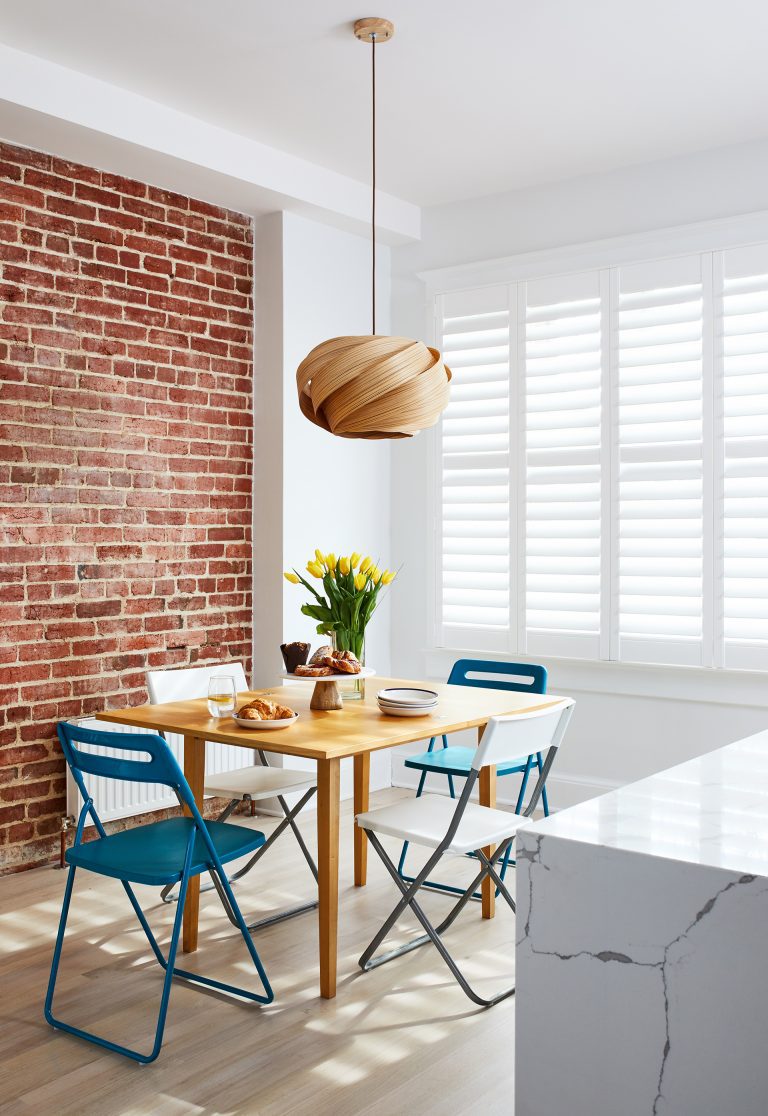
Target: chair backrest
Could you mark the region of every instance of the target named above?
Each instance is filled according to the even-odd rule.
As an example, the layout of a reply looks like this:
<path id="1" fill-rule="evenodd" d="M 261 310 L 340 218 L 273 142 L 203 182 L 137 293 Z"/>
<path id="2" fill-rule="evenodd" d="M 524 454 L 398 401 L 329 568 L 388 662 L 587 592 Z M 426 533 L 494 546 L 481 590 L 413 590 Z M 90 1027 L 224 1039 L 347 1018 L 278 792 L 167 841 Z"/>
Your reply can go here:
<path id="1" fill-rule="evenodd" d="M 504 764 L 522 756 L 559 748 L 576 702 L 570 698 L 563 698 L 553 706 L 521 713 L 491 718 L 473 757 L 473 768 L 478 771 L 484 766 Z"/>
<path id="2" fill-rule="evenodd" d="M 537 664 L 527 664 L 471 659 L 460 659 L 454 663 L 448 679 L 448 684 L 509 690 L 542 694 L 546 692 L 547 672 L 544 666 Z M 504 678 L 486 677 L 489 675 L 504 675 Z M 470 674 L 482 677 L 469 677 Z"/>
<path id="3" fill-rule="evenodd" d="M 57 725 L 57 731 L 64 755 L 85 801 L 90 797 L 83 779 L 83 773 L 117 780 L 166 785 L 173 788 L 183 803 L 196 813 L 194 798 L 180 766 L 166 742 L 161 736 L 149 733 L 141 734 L 94 730 L 75 724 L 62 722 Z M 84 745 L 126 752 L 125 756 L 87 752 L 77 745 Z M 148 758 L 136 758 L 143 755 Z"/>
<path id="4" fill-rule="evenodd" d="M 191 668 L 156 670 L 146 671 L 146 678 L 150 704 L 160 704 L 197 698 L 207 696 L 208 684 L 212 677 L 220 675 L 229 675 L 234 678 L 237 693 L 245 692 L 249 689 L 243 664 L 239 661 Z"/>

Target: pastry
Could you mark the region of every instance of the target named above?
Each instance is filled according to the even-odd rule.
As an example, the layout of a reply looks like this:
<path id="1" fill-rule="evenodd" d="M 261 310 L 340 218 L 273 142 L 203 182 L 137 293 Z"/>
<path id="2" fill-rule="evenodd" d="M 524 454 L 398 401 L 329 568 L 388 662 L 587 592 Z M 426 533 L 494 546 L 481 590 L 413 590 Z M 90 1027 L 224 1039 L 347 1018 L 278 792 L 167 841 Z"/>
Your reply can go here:
<path id="1" fill-rule="evenodd" d="M 271 719 L 274 717 L 275 703 L 267 699 L 257 698 L 248 703 L 243 708 L 237 716 L 243 715 L 248 719 Z M 254 711 L 258 712 L 259 716 L 253 718 L 251 714 Z"/>
<path id="2" fill-rule="evenodd" d="M 330 667 L 322 665 L 298 665 L 294 673 L 299 677 L 317 678 L 330 676 L 334 672 Z"/>
<path id="3" fill-rule="evenodd" d="M 238 719 L 245 719 L 260 720 L 264 719 L 260 711 L 254 707 L 246 706 L 241 709 L 237 714 Z"/>
<path id="4" fill-rule="evenodd" d="M 353 655 L 349 658 L 339 658 L 334 660 L 334 666 L 336 671 L 347 674 L 359 674 L 362 668 L 360 663 Z"/>
<path id="5" fill-rule="evenodd" d="M 296 666 L 306 664 L 310 648 L 310 644 L 303 642 L 294 642 L 286 644 L 281 644 L 280 647 L 287 673 L 294 673 Z"/>
<path id="6" fill-rule="evenodd" d="M 249 720 L 277 720 L 290 719 L 295 716 L 295 712 L 289 708 L 266 699 L 255 699 L 241 708 L 237 714 L 238 718 Z"/>
<path id="7" fill-rule="evenodd" d="M 331 657 L 333 653 L 333 649 L 331 645 L 323 645 L 316 650 L 309 661 L 309 666 L 316 666 L 321 664 L 321 661 L 327 657 Z"/>
<path id="8" fill-rule="evenodd" d="M 345 653 L 348 657 L 337 657 L 336 653 L 321 660 L 321 665 L 329 668 L 333 673 L 356 674 L 360 673 L 361 669 L 361 664 L 350 652 Z"/>

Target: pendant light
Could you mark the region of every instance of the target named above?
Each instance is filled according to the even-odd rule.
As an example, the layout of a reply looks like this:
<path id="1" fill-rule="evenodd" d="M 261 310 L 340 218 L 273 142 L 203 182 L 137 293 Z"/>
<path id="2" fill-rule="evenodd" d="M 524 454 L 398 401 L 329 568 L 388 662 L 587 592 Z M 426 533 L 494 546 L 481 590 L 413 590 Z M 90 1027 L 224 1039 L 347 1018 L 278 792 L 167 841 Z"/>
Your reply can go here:
<path id="1" fill-rule="evenodd" d="M 316 346 L 298 366 L 297 379 L 300 407 L 304 415 L 318 426 L 340 437 L 364 439 L 404 438 L 435 424 L 448 402 L 451 372 L 444 364 L 439 352 L 420 341 L 376 334 L 375 269 L 376 265 L 375 216 L 376 190 L 376 130 L 375 52 L 377 43 L 387 42 L 394 35 L 394 25 L 388 20 L 376 17 L 357 20 L 353 27 L 356 38 L 371 45 L 372 107 L 372 323 L 370 335 L 335 337 Z"/>

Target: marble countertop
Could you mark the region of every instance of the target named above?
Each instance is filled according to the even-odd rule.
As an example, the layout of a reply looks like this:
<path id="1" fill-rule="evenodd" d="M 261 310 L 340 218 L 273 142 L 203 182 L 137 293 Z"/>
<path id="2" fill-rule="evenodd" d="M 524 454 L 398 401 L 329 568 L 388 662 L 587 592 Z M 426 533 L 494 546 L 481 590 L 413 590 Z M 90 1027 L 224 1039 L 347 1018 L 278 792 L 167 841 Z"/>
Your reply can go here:
<path id="1" fill-rule="evenodd" d="M 551 837 L 678 861 L 768 876 L 768 729 L 737 742 L 531 824 L 526 830 Z"/>

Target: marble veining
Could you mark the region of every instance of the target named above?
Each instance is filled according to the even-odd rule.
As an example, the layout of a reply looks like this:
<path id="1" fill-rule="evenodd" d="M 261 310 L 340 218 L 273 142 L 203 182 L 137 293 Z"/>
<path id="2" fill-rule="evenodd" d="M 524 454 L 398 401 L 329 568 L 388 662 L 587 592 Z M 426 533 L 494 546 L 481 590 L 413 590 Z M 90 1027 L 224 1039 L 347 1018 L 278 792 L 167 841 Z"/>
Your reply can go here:
<path id="1" fill-rule="evenodd" d="M 517 848 L 517 927 L 516 1116 L 746 1116 L 764 1116 L 768 1111 L 768 1065 L 762 1041 L 768 1030 L 768 968 L 765 945 L 768 922 L 768 731 L 675 769 L 520 830 Z M 678 788 L 688 788 L 679 800 L 689 807 L 667 838 L 662 830 Z M 704 840 L 687 832 L 694 813 L 706 831 Z M 650 822 L 645 812 L 658 807 Z M 718 787 L 719 771 L 728 781 Z"/>

